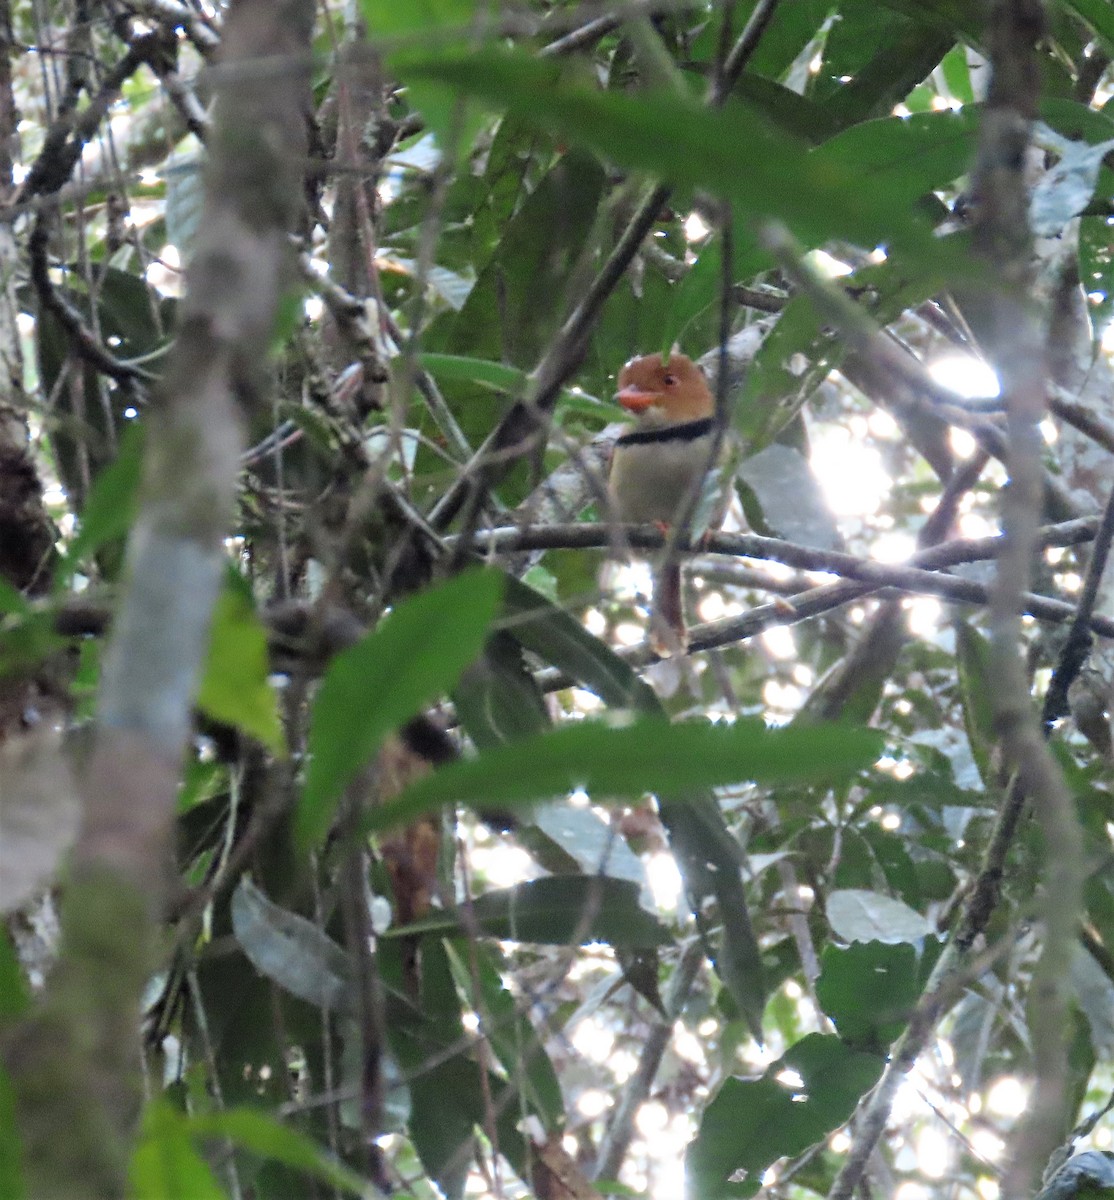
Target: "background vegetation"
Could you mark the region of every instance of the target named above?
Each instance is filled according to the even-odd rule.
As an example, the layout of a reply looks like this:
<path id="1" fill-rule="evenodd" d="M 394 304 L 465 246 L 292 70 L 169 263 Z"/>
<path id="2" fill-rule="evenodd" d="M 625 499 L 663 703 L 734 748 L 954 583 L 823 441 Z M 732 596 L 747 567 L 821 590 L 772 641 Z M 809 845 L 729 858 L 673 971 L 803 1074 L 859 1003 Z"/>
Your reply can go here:
<path id="1" fill-rule="evenodd" d="M 1102 573 L 1113 529 L 1114 380 L 1103 345 L 1111 304 L 1114 7 L 1105 0 L 773 0 L 617 5 L 173 0 L 7 0 L 0 11 L 0 908 L 0 1194 L 6 1197 L 589 1196 L 728 1196 L 1067 1197 L 1114 1187 L 1114 946 L 1109 646 L 1114 600 Z M 706 364 L 726 445 L 727 531 L 704 515 L 670 534 L 608 522 L 604 464 L 623 415 L 611 398 L 624 360 L 675 346 Z M 693 623 L 690 654 L 657 661 L 646 638 L 647 555 L 684 555 Z"/>

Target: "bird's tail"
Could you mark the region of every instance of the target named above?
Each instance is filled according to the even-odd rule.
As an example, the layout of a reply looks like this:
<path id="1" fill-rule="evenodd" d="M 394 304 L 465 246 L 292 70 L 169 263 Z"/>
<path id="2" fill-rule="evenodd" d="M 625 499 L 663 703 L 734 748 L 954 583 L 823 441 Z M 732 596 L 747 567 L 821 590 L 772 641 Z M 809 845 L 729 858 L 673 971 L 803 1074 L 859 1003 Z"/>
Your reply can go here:
<path id="1" fill-rule="evenodd" d="M 681 567 L 679 561 L 668 562 L 657 572 L 654 585 L 654 598 L 651 625 L 652 642 L 656 651 L 664 655 L 681 652 L 687 648 L 687 633 L 684 617 Z"/>

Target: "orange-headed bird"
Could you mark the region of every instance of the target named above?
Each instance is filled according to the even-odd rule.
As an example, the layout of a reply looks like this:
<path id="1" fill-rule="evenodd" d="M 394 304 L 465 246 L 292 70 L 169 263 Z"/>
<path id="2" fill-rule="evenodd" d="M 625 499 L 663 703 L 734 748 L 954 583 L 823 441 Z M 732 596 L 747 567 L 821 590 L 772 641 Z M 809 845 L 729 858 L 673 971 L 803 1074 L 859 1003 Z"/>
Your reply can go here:
<path id="1" fill-rule="evenodd" d="M 631 359 L 620 371 L 616 400 L 637 417 L 636 429 L 618 438 L 611 463 L 609 489 L 615 518 L 623 522 L 668 525 L 684 518 L 686 506 L 692 503 L 710 463 L 715 432 L 714 400 L 703 371 L 684 354 L 674 353 L 665 361 L 659 353 Z M 654 585 L 654 612 L 659 629 L 667 627 L 681 649 L 686 643 L 680 565 L 670 560 L 657 572 Z"/>

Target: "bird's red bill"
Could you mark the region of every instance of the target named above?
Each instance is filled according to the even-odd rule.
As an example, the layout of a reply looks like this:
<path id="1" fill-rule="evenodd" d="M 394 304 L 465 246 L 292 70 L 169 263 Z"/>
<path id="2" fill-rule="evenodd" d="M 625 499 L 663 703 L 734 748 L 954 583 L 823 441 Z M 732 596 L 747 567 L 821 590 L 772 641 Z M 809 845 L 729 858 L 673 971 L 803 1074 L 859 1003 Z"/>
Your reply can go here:
<path id="1" fill-rule="evenodd" d="M 628 386 L 620 390 L 616 395 L 616 400 L 625 408 L 633 412 L 641 412 L 655 404 L 660 402 L 660 396 L 655 392 L 643 390 L 634 386 Z"/>

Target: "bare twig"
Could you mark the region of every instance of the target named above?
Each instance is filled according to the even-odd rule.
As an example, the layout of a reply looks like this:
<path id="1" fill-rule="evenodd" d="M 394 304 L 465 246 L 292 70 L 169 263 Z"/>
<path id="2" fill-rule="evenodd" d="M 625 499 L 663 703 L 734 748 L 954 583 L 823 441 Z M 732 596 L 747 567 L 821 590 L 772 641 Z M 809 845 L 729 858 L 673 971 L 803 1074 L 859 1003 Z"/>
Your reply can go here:
<path id="1" fill-rule="evenodd" d="M 673 1032 L 674 1025 L 683 1010 L 700 966 L 706 956 L 703 940 L 695 939 L 685 950 L 675 968 L 665 1000 L 666 1019 L 655 1023 L 647 1035 L 638 1064 L 620 1099 L 601 1145 L 593 1178 L 611 1180 L 617 1179 L 634 1131 L 634 1119 L 642 1103 L 647 1099 Z"/>
<path id="2" fill-rule="evenodd" d="M 1090 626 L 1114 535 L 1114 489 L 1109 495 L 1096 533 L 1076 612 L 1045 697 L 1042 719 L 1046 732 L 1056 720 L 1067 713 L 1069 689 L 1085 663 L 1093 644 Z"/>

